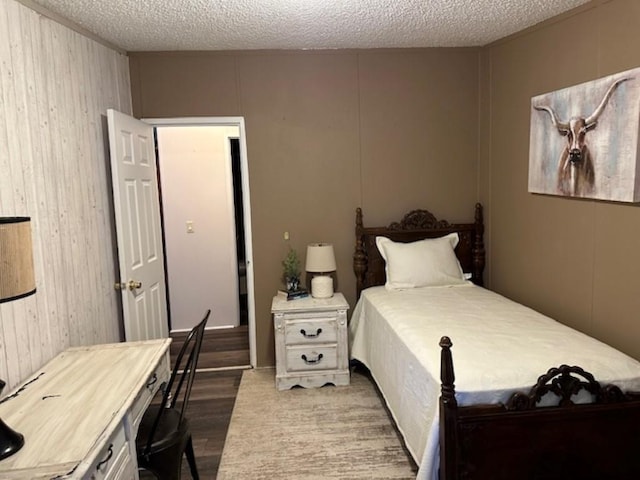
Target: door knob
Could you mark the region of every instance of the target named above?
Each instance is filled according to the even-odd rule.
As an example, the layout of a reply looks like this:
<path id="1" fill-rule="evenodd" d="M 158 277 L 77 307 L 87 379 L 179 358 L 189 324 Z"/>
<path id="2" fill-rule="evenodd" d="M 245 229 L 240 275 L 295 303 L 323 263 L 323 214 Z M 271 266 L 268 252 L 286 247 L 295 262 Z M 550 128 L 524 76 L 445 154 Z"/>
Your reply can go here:
<path id="1" fill-rule="evenodd" d="M 117 290 L 125 290 L 127 289 L 132 290 L 137 289 L 142 287 L 142 283 L 131 280 L 129 282 L 125 283 L 116 282 L 113 287 Z"/>

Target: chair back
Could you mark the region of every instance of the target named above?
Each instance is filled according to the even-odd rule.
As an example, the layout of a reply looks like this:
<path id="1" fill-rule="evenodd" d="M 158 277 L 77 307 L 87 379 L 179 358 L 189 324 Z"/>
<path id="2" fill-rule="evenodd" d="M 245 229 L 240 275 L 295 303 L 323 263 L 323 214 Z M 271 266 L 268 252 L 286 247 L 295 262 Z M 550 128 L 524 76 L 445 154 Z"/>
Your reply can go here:
<path id="1" fill-rule="evenodd" d="M 180 409 L 180 422 L 182 422 L 188 403 L 196 371 L 198 359 L 203 339 L 205 327 L 211 312 L 212 311 L 208 309 L 204 317 L 188 334 L 176 358 L 175 364 L 168 382 L 164 390 L 159 410 L 149 434 L 147 444 L 144 450 L 145 454 L 151 450 L 155 435 L 162 416 L 165 409 Z"/>

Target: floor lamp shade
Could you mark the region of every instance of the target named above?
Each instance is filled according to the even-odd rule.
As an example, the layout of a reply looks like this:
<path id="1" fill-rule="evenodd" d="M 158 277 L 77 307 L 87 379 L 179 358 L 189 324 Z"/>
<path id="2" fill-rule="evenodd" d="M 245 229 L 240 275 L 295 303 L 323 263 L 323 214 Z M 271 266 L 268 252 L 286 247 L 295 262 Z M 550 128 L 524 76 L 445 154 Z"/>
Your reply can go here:
<path id="1" fill-rule="evenodd" d="M 305 270 L 311 273 L 315 273 L 312 279 L 311 284 L 312 296 L 316 298 L 328 298 L 333 296 L 333 278 L 327 274 L 336 271 L 336 265 L 333 245 L 325 243 L 314 243 L 307 246 L 307 252 Z"/>
<path id="2" fill-rule="evenodd" d="M 36 290 L 32 249 L 30 217 L 0 217 L 0 303 L 16 300 L 33 294 Z"/>

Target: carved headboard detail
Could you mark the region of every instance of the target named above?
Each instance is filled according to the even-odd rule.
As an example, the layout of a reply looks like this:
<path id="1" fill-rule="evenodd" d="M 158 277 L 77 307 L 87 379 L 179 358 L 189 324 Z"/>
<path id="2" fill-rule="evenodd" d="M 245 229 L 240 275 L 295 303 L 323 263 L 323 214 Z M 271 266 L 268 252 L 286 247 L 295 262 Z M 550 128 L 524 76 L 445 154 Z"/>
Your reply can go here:
<path id="1" fill-rule="evenodd" d="M 386 280 L 384 261 L 377 249 L 375 241 L 376 236 L 384 236 L 396 242 L 411 242 L 427 238 L 437 238 L 454 232 L 458 233 L 460 240 L 456 250 L 456 254 L 465 273 L 471 273 L 473 282 L 478 285 L 483 285 L 483 274 L 485 263 L 485 252 L 483 238 L 484 230 L 482 205 L 478 202 L 475 207 L 474 222 L 465 224 L 451 224 L 445 220 L 438 220 L 433 214 L 426 210 L 414 210 L 408 213 L 398 222 L 393 222 L 387 227 L 364 227 L 362 209 L 358 207 L 356 211 L 355 234 L 355 250 L 353 258 L 353 266 L 356 277 L 357 297 L 359 297 L 362 290 L 371 286 L 384 285 Z"/>

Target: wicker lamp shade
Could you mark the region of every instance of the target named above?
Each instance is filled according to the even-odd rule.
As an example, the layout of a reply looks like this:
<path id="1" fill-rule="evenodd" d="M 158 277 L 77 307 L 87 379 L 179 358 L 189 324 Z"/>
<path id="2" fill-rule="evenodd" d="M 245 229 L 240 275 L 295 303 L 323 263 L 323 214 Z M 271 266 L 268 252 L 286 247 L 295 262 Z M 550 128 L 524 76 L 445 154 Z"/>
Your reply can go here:
<path id="1" fill-rule="evenodd" d="M 18 299 L 33 294 L 36 290 L 32 250 L 30 217 L 0 217 L 0 303 Z"/>

